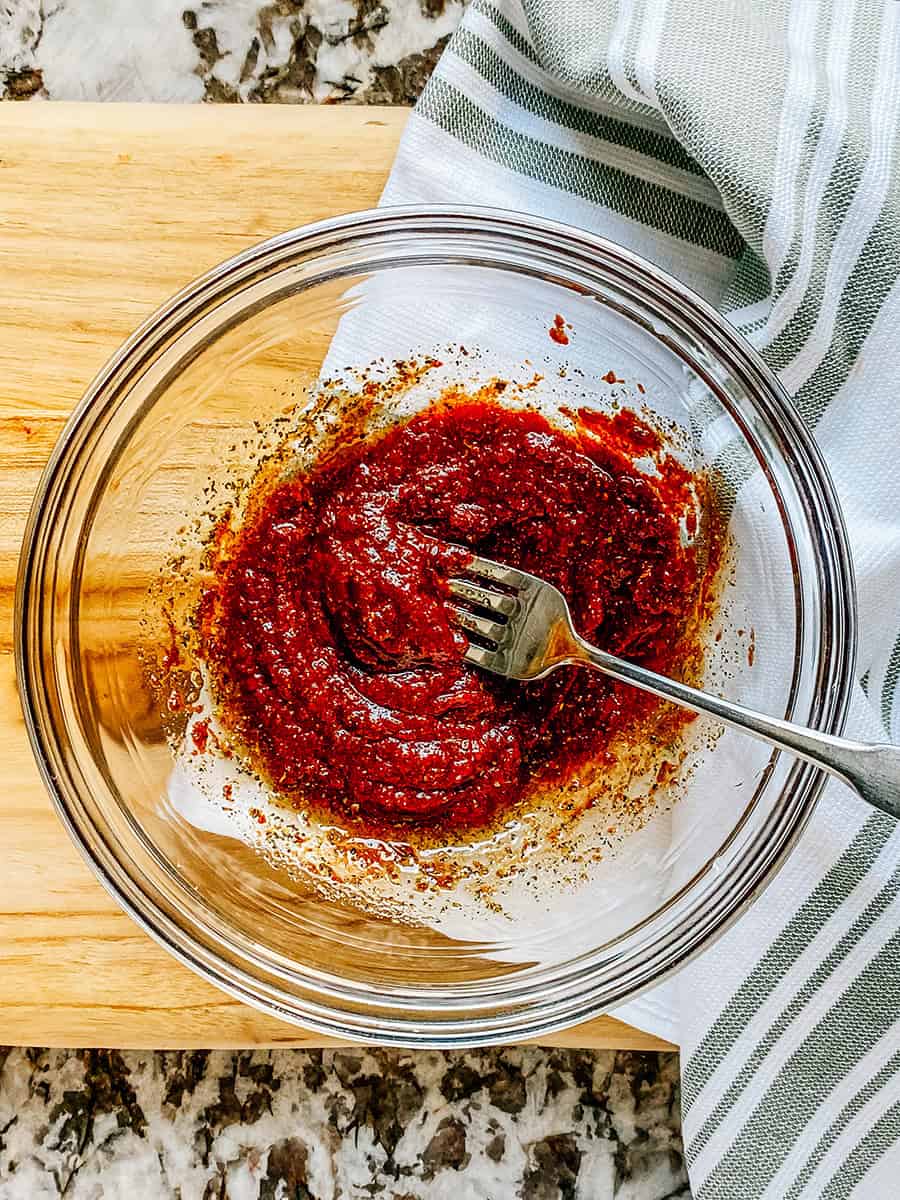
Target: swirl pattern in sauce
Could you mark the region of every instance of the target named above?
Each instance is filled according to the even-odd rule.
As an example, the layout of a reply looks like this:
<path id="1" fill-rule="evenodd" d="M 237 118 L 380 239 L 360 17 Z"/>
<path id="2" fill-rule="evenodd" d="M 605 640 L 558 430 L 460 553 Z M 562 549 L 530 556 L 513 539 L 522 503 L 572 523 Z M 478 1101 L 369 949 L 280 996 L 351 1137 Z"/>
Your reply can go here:
<path id="1" fill-rule="evenodd" d="M 582 668 L 564 668 L 545 680 L 520 685 L 469 668 L 462 658 L 465 641 L 450 614 L 446 579 L 465 563 L 469 550 L 532 571 L 556 584 L 568 598 L 577 627 L 595 643 L 659 670 L 677 673 L 691 649 L 686 635 L 709 563 L 696 532 L 698 481 L 662 449 L 658 435 L 627 409 L 611 417 L 582 413 L 577 433 L 566 433 L 538 415 L 487 403 L 459 403 L 424 411 L 398 427 L 339 450 L 302 477 L 274 486 L 258 500 L 223 554 L 204 610 L 203 644 L 222 721 L 274 788 L 297 804 L 322 805 L 372 825 L 479 826 L 513 803 L 536 776 L 550 784 L 602 755 L 610 737 L 636 724 L 658 702 Z"/>

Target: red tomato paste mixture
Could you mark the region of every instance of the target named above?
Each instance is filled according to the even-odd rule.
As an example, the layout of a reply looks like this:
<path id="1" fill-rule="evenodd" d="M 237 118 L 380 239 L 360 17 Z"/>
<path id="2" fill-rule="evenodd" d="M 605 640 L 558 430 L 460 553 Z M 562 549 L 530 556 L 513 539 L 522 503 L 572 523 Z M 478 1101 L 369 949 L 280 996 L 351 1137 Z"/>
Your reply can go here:
<path id="1" fill-rule="evenodd" d="M 337 451 L 305 475 L 277 484 L 259 498 L 221 556 L 216 583 L 206 598 L 202 642 L 223 722 L 273 788 L 299 806 L 315 805 L 378 828 L 397 825 L 481 826 L 515 802 L 535 777 L 551 785 L 602 754 L 611 737 L 633 725 L 658 702 L 583 668 L 564 668 L 542 681 L 525 684 L 488 675 L 462 661 L 466 640 L 451 616 L 447 579 L 465 566 L 469 550 L 536 573 L 554 583 L 568 598 L 577 629 L 600 646 L 664 672 L 678 673 L 689 651 L 685 636 L 709 563 L 700 539 L 685 538 L 685 512 L 695 515 L 695 479 L 662 449 L 658 435 L 628 410 L 609 418 L 583 412 L 578 433 L 565 433 L 538 415 L 474 401 L 429 409 L 400 426 Z M 635 464 L 650 457 L 657 465 L 647 472 Z"/>

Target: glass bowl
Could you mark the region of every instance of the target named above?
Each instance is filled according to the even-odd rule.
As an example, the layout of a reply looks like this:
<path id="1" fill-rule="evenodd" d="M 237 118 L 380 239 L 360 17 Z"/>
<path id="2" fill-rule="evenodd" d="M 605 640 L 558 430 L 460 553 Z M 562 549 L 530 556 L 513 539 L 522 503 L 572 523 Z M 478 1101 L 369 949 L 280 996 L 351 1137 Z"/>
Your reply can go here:
<path id="1" fill-rule="evenodd" d="M 843 727 L 856 641 L 853 584 L 845 533 L 832 486 L 811 436 L 758 356 L 708 304 L 648 262 L 608 241 L 549 221 L 486 209 L 404 208 L 360 213 L 287 232 L 225 262 L 173 298 L 128 340 L 96 379 L 64 429 L 38 489 L 23 546 L 17 596 L 16 665 L 28 730 L 45 783 L 76 845 L 122 907 L 177 958 L 232 995 L 277 1016 L 337 1037 L 411 1046 L 473 1045 L 538 1037 L 621 1004 L 683 964 L 723 930 L 768 882 L 804 826 L 823 783 L 822 774 L 730 731 L 699 750 L 681 797 L 605 861 L 588 893 L 546 894 L 503 921 L 397 921 L 303 888 L 227 830 L 190 819 L 172 795 L 174 760 L 144 659 L 148 597 L 203 491 L 241 468 L 242 446 L 308 392 L 335 360 L 347 367 L 423 353 L 463 341 L 482 350 L 482 370 L 524 363 L 565 389 L 578 380 L 582 405 L 609 403 L 601 375 L 641 384 L 641 401 L 683 430 L 690 463 L 712 469 L 729 522 L 732 563 L 717 639 L 709 635 L 706 677 L 712 687 L 762 709 L 835 733 Z M 557 312 L 572 326 L 571 345 L 562 349 L 547 337 Z"/>

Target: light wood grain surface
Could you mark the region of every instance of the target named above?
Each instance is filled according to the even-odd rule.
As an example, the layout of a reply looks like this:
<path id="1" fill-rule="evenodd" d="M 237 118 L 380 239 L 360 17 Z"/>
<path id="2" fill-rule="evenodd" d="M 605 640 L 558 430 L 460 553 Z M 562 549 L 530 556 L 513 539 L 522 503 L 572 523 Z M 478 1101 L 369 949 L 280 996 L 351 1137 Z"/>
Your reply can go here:
<path id="1" fill-rule="evenodd" d="M 18 549 L 31 496 L 63 422 L 96 371 L 124 337 L 165 298 L 208 267 L 262 238 L 305 222 L 376 203 L 406 118 L 405 110 L 355 108 L 0 104 L 0 641 L 0 955 L 0 1043 L 54 1046 L 179 1047 L 326 1045 L 328 1039 L 269 1018 L 225 996 L 171 958 L 120 912 L 73 848 L 54 812 L 34 767 L 16 694 L 12 657 L 12 604 Z M 552 1037 L 552 1044 L 591 1047 L 663 1048 L 667 1045 L 608 1017 Z"/>

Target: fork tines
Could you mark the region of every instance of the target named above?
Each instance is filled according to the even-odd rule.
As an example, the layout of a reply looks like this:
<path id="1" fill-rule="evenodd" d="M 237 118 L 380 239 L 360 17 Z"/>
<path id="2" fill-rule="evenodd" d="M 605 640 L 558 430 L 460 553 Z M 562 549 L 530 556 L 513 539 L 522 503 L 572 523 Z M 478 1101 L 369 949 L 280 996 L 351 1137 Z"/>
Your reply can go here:
<path id="1" fill-rule="evenodd" d="M 465 579 L 453 577 L 448 582 L 452 594 L 473 607 L 452 606 L 457 622 L 468 632 L 475 634 L 495 648 L 501 643 L 509 619 L 520 609 L 519 599 L 508 591 L 498 591 Z M 466 567 L 472 574 L 513 590 L 520 586 L 523 578 L 520 572 L 489 560 L 474 556 Z M 485 652 L 477 643 L 471 643 L 466 657 L 480 665 L 485 665 Z"/>

